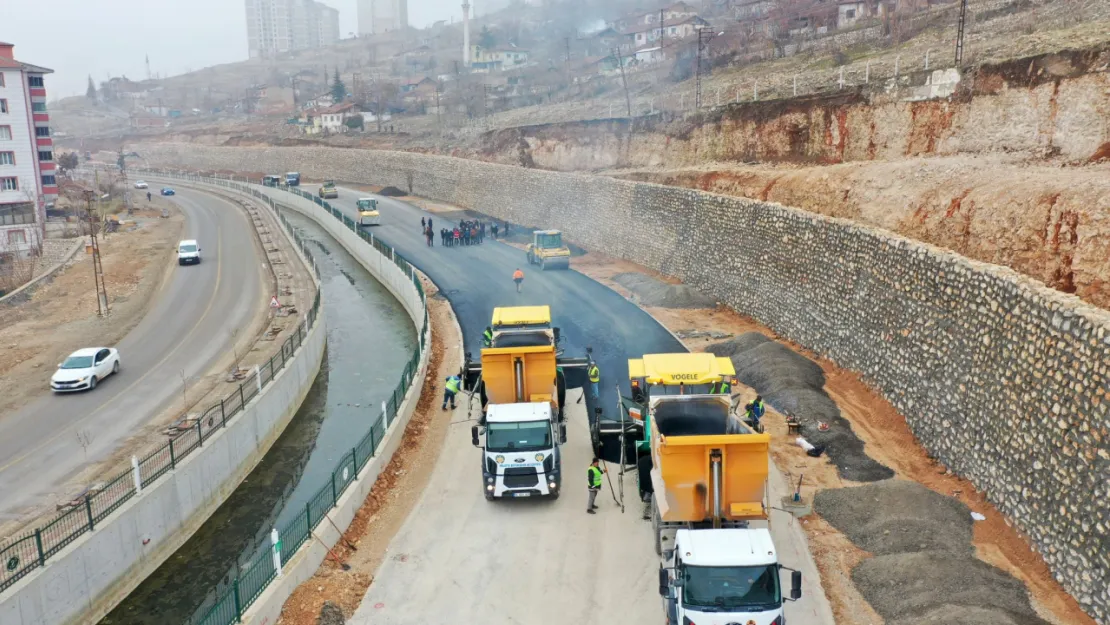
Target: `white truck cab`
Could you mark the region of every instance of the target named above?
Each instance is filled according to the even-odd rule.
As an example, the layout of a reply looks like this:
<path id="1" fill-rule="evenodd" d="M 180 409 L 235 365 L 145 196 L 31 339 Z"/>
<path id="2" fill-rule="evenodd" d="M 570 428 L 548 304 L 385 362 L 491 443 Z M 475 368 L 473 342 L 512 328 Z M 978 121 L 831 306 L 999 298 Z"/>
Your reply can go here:
<path id="1" fill-rule="evenodd" d="M 663 553 L 663 567 L 660 571 L 660 588 L 669 625 L 727 625 L 738 623 L 752 625 L 785 625 L 784 604 L 780 566 L 770 532 L 767 528 L 732 528 L 728 529 L 680 529 L 675 532 L 673 547 Z M 792 571 L 790 592 L 787 601 L 801 598 L 801 572 Z"/>
<path id="2" fill-rule="evenodd" d="M 530 402 L 532 403 L 490 404 L 485 417 L 485 446 L 480 442 L 478 426 L 472 427 L 472 444 L 483 449 L 483 485 L 486 498 L 549 496 L 553 498 L 558 497 L 561 483 L 559 442 L 560 432 L 554 419 L 550 402 Z"/>

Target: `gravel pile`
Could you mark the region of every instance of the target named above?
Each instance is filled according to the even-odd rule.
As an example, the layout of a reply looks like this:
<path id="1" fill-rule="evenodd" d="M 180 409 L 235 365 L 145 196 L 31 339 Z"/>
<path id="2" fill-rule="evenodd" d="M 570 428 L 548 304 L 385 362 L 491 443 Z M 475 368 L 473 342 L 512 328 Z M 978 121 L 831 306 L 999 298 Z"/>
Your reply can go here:
<path id="1" fill-rule="evenodd" d="M 710 308 L 716 307 L 717 303 L 714 299 L 686 285 L 674 285 L 665 283 L 646 275 L 635 273 L 624 273 L 613 276 L 613 280 L 633 293 L 641 305 L 651 307 L 697 309 Z"/>
<path id="2" fill-rule="evenodd" d="M 971 511 L 961 502 L 930 490 L 915 482 L 888 480 L 870 485 L 821 491 L 814 497 L 815 511 L 860 548 L 875 555 L 853 568 L 851 579 L 862 595 L 889 625 L 1047 625 L 1031 607 L 1025 587 L 1010 575 L 974 557 Z"/>
<path id="3" fill-rule="evenodd" d="M 859 482 L 872 482 L 893 477 L 893 471 L 869 457 L 864 450 L 863 442 L 855 435 L 849 422 L 843 418 L 838 407 L 823 389 L 825 382 L 824 373 L 818 364 L 759 333 L 751 332 L 711 346 L 706 350 L 716 355 L 729 357 L 734 365 L 739 381 L 755 389 L 767 403 L 783 414 L 797 418 L 801 424 L 801 433 L 811 444 L 825 447 L 825 452 L 837 467 L 838 473 L 842 478 Z M 828 430 L 822 431 L 817 428 L 820 422 L 829 424 Z"/>
<path id="4" fill-rule="evenodd" d="M 401 190 L 396 187 L 390 186 L 386 186 L 379 191 L 378 195 L 389 197 L 403 197 L 408 195 L 407 193 Z"/>

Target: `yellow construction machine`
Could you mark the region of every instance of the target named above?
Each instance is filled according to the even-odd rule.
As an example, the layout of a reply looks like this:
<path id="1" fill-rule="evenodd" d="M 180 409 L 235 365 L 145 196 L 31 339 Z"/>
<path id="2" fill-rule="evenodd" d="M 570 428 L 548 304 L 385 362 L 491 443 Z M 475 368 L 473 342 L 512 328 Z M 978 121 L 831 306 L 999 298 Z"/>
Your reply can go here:
<path id="1" fill-rule="evenodd" d="M 555 230 L 533 231 L 533 241 L 526 249 L 529 264 L 537 264 L 541 266 L 541 270 L 554 269 L 569 269 L 571 250 L 564 244 L 561 231 Z"/>

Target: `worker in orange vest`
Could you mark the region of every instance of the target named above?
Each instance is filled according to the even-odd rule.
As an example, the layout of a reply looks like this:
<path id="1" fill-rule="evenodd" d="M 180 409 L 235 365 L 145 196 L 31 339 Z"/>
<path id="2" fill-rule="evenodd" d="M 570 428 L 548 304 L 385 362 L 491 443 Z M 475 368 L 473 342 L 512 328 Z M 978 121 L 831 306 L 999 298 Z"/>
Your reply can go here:
<path id="1" fill-rule="evenodd" d="M 524 278 L 524 274 L 520 268 L 517 268 L 513 274 L 513 280 L 516 285 L 516 289 L 519 294 L 521 292 L 522 284 Z"/>

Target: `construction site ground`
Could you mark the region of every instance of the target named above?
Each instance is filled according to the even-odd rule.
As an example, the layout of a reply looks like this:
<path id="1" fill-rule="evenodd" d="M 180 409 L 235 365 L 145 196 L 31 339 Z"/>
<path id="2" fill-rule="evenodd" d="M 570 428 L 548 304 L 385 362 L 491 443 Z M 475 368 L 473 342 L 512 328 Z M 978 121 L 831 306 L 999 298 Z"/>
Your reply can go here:
<path id="1" fill-rule="evenodd" d="M 0 328 L 0 344 L 7 343 L 6 333 L 14 331 L 12 344 L 41 353 L 17 364 L 10 372 L 0 371 L 0 384 L 13 386 L 20 392 L 0 393 L 6 402 L 0 413 L 7 412 L 45 391 L 54 364 L 75 348 L 86 345 L 93 336 L 100 345 L 114 345 L 140 322 L 176 268 L 176 245 L 181 237 L 185 220 L 172 200 L 156 195 L 134 217 L 140 227 L 101 237 L 101 249 L 112 313 L 108 320 L 97 318 L 90 260 L 79 253 L 77 260 L 47 286 L 37 290 L 30 301 L 10 309 L 0 309 L 0 315 L 14 315 L 15 323 Z M 165 442 L 164 428 L 184 415 L 195 415 L 234 391 L 241 379 L 272 357 L 304 317 L 313 300 L 315 287 L 311 275 L 282 231 L 283 227 L 269 208 L 231 194 L 220 196 L 244 212 L 255 233 L 254 241 L 237 243 L 255 248 L 267 295 L 255 305 L 249 322 L 238 331 L 229 330 L 224 340 L 227 350 L 205 373 L 182 381 L 182 396 L 119 444 L 109 458 L 86 466 L 59 489 L 63 493 L 76 493 L 127 468 L 130 457 L 152 449 Z M 0 523 L 0 531 L 10 534 L 53 511 L 52 501 L 24 511 L 16 518 Z M 283 308 L 280 312 L 268 306 L 270 292 L 278 296 Z M 160 219 L 162 207 L 170 211 L 170 219 Z M 51 332 L 35 332 L 45 323 L 51 327 Z M 237 377 L 231 374 L 236 366 L 240 372 Z"/>

